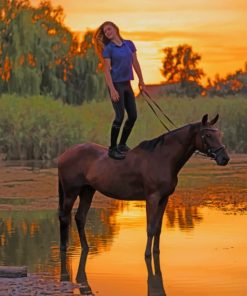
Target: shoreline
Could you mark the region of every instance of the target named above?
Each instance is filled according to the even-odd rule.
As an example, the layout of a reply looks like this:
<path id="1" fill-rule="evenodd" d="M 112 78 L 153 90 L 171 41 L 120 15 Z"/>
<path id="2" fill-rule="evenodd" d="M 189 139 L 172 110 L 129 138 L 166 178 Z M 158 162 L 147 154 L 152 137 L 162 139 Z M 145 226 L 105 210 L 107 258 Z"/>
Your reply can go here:
<path id="1" fill-rule="evenodd" d="M 27 277 L 17 278 L 0 278 L 0 296 L 41 296 L 48 295 L 55 296 L 64 296 L 75 295 L 74 293 L 75 289 L 79 289 L 80 287 L 79 285 L 68 281 L 61 282 L 56 280 L 53 278 L 47 278 L 44 276 L 36 274 L 28 274 Z"/>
<path id="2" fill-rule="evenodd" d="M 42 168 L 24 165 L 23 161 L 0 161 L 0 210 L 5 212 L 23 210 L 27 211 L 42 210 L 56 210 L 58 207 L 58 200 L 57 185 L 58 181 L 57 174 L 57 168 L 52 167 L 47 169 L 46 165 Z M 178 199 L 180 203 L 184 203 L 188 202 L 195 205 L 213 204 L 217 201 L 209 191 L 217 193 L 217 198 L 223 203 L 228 202 L 233 204 L 246 202 L 244 190 L 236 190 L 234 195 L 236 200 L 232 201 L 225 201 L 224 192 L 228 189 L 219 185 L 223 178 L 228 178 L 230 183 L 234 177 L 239 182 L 246 183 L 246 177 L 245 172 L 247 165 L 247 154 L 231 154 L 231 164 L 223 169 L 207 159 L 197 157 L 192 157 L 181 172 L 179 179 L 179 183 L 176 191 L 170 199 L 171 202 Z M 121 201 L 107 197 L 97 191 L 93 199 L 91 208 L 118 208 Z M 203 176 L 202 180 L 213 177 L 219 183 L 216 188 L 212 189 L 208 181 L 198 186 L 197 182 L 198 178 L 194 171 L 199 169 Z M 232 175 L 234 168 L 241 162 L 241 171 L 238 170 L 238 176 Z M 79 198 L 75 203 L 74 208 L 78 208 Z M 210 173 L 211 169 L 213 173 L 211 177 Z M 190 196 L 189 202 L 188 195 Z"/>

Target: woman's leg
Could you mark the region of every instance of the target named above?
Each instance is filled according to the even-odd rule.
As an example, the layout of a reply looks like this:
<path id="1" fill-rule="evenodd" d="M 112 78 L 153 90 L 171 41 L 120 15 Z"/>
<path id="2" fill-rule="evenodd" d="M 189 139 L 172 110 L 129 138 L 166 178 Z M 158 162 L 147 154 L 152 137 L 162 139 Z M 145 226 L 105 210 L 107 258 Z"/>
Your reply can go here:
<path id="1" fill-rule="evenodd" d="M 112 148 L 117 146 L 117 140 L 119 133 L 124 117 L 124 91 L 122 86 L 121 83 L 115 83 L 114 85 L 119 94 L 119 100 L 117 101 L 112 101 L 112 103 L 115 113 L 115 117 L 112 125 L 111 132 L 111 145 L 110 147 Z"/>
<path id="2" fill-rule="evenodd" d="M 123 159 L 124 155 L 117 149 L 117 141 L 119 133 L 124 117 L 124 93 L 123 84 L 121 83 L 115 83 L 114 85 L 119 94 L 119 100 L 117 101 L 112 101 L 112 103 L 115 113 L 115 118 L 112 125 L 111 130 L 111 144 L 109 148 L 109 156 L 116 159 Z"/>
<path id="3" fill-rule="evenodd" d="M 129 82 L 126 87 L 125 90 L 124 102 L 124 106 L 127 112 L 128 116 L 123 129 L 120 141 L 119 146 L 126 146 L 126 143 L 129 136 L 131 132 L 137 118 L 137 111 L 136 107 L 135 98 L 130 82 Z"/>

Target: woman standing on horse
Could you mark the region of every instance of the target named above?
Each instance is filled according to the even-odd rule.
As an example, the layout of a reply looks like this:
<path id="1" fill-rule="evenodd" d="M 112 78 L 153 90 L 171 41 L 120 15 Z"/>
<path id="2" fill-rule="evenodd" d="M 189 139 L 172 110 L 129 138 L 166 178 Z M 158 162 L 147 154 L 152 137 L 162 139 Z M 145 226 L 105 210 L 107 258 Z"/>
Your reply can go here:
<path id="1" fill-rule="evenodd" d="M 111 142 L 108 153 L 109 156 L 115 159 L 125 159 L 125 153 L 130 149 L 126 144 L 137 117 L 135 98 L 130 82 L 133 78 L 133 72 L 132 67 L 133 67 L 138 77 L 140 90 L 146 91 L 146 87 L 144 83 L 141 69 L 137 58 L 135 45 L 132 41 L 123 39 L 120 34 L 119 29 L 114 23 L 107 21 L 102 24 L 97 30 L 94 37 L 95 48 L 100 60 L 104 66 L 104 71 L 106 82 L 110 95 L 115 114 L 115 118 L 112 125 L 111 132 Z M 128 117 L 125 122 L 119 144 L 117 146 L 117 140 L 124 117 L 125 110 L 126 110 Z"/>

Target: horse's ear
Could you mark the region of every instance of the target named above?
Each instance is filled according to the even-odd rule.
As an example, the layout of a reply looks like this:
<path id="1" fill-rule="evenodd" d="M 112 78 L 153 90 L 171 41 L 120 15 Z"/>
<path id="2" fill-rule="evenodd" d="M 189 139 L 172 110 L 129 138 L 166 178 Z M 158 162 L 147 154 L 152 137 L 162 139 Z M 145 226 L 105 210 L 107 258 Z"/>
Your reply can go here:
<path id="1" fill-rule="evenodd" d="M 205 114 L 202 119 L 202 124 L 203 126 L 207 125 L 208 119 L 208 114 Z"/>
<path id="2" fill-rule="evenodd" d="M 217 114 L 214 119 L 213 118 L 210 122 L 210 125 L 214 125 L 218 120 L 219 116 L 219 114 Z"/>

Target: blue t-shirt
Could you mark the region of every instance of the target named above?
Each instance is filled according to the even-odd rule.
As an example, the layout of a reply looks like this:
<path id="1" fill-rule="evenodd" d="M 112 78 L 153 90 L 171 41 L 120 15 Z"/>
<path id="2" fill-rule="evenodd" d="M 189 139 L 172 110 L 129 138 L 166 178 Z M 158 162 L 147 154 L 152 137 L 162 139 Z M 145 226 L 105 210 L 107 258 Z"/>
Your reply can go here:
<path id="1" fill-rule="evenodd" d="M 109 58 L 111 61 L 111 73 L 112 81 L 115 82 L 121 82 L 133 80 L 132 57 L 132 53 L 136 52 L 136 48 L 133 42 L 129 40 L 123 40 L 121 46 L 119 46 L 111 42 L 106 45 L 103 52 L 103 58 Z"/>

